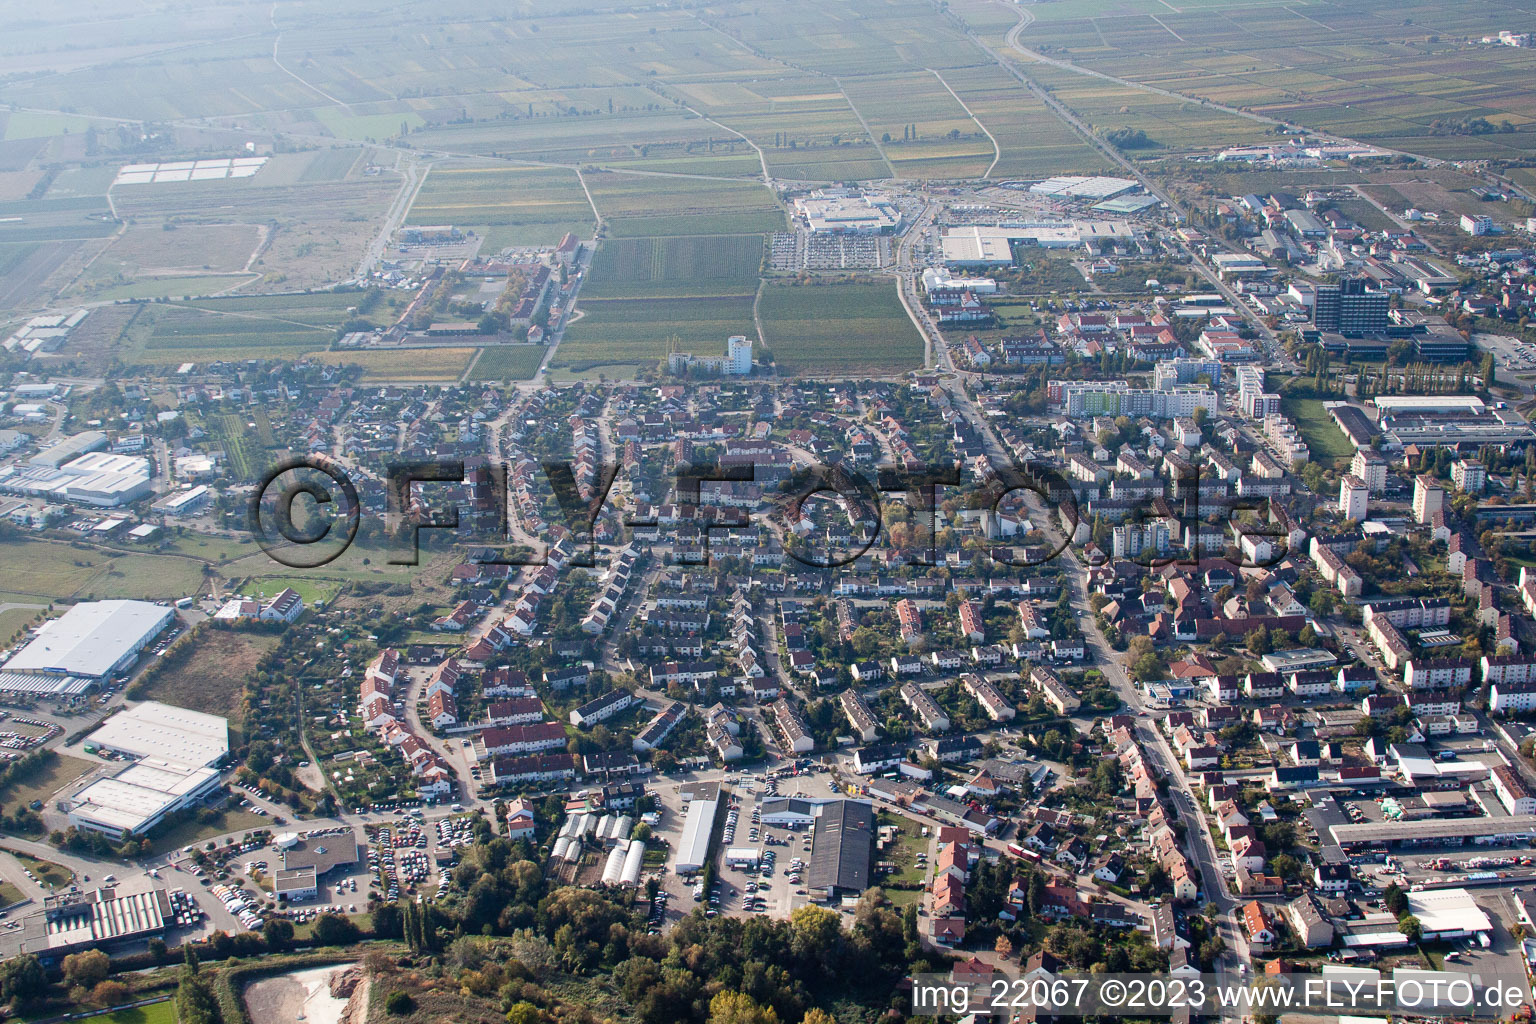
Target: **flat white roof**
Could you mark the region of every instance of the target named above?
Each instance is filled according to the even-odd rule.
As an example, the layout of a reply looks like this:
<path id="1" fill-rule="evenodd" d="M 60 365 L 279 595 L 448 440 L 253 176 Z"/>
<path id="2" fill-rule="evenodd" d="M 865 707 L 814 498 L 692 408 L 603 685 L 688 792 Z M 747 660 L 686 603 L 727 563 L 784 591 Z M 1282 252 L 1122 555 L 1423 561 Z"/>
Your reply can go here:
<path id="1" fill-rule="evenodd" d="M 705 864 L 716 815 L 718 800 L 714 799 L 695 798 L 689 803 L 688 812 L 673 869 L 680 874 L 701 870 Z"/>
<path id="2" fill-rule="evenodd" d="M 114 777 L 93 782 L 76 796 L 71 816 L 127 832 L 139 832 L 165 811 L 178 805 L 216 781 L 220 775 L 215 769 L 147 760 L 129 766 Z"/>
<path id="3" fill-rule="evenodd" d="M 223 758 L 229 751 L 228 727 L 226 718 L 154 702 L 145 702 L 110 718 L 87 738 L 87 742 L 136 756 L 198 767 L 208 766 Z"/>
<path id="4" fill-rule="evenodd" d="M 1420 920 L 1425 935 L 1455 932 L 1483 932 L 1492 930 L 1491 921 L 1466 889 L 1444 889 L 1408 893 L 1409 912 Z"/>
<path id="5" fill-rule="evenodd" d="M 111 600 L 77 604 L 60 617 L 45 624 L 36 638 L 7 662 L 6 671 L 21 673 L 33 672 L 100 678 L 108 674 L 167 625 L 173 614 L 170 608 L 144 601 Z"/>
<path id="6" fill-rule="evenodd" d="M 1484 402 L 1476 396 L 1443 395 L 1439 396 L 1377 396 L 1370 399 L 1379 409 L 1396 413 L 1409 412 L 1459 411 L 1474 412 L 1483 412 L 1486 407 Z"/>

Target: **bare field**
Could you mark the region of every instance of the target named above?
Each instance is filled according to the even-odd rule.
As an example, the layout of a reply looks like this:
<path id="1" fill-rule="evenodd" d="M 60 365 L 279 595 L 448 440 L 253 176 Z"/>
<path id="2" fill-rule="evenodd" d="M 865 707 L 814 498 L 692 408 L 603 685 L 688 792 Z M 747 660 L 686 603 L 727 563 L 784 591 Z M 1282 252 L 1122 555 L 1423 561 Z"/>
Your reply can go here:
<path id="1" fill-rule="evenodd" d="M 238 729 L 243 719 L 243 710 L 240 698 L 245 678 L 253 671 L 262 657 L 277 646 L 279 639 L 276 635 L 203 627 L 189 654 L 173 662 L 171 667 L 156 671 L 142 691 L 142 698 L 230 718 L 231 724 Z"/>
<path id="2" fill-rule="evenodd" d="M 142 274 L 156 274 L 197 270 L 223 272 L 243 270 L 260 237 L 258 225 L 237 223 L 220 225 L 191 225 L 170 229 L 132 226 L 114 242 L 98 263 L 104 260 L 121 263 Z"/>

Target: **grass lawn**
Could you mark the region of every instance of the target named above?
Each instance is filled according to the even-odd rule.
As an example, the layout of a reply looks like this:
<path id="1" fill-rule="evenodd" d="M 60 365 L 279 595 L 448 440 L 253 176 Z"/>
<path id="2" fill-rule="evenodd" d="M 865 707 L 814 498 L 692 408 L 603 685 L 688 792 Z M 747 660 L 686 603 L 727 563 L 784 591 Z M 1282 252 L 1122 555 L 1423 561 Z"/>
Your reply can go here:
<path id="1" fill-rule="evenodd" d="M 313 606 L 318 602 L 331 602 L 343 586 L 341 581 L 306 575 L 288 576 L 262 576 L 252 577 L 238 591 L 245 596 L 270 599 L 285 589 L 292 589 L 300 595 L 307 606 Z"/>
<path id="2" fill-rule="evenodd" d="M 130 597 L 143 599 L 174 598 L 196 593 L 202 582 L 202 565 L 188 559 L 142 554 L 114 554 L 96 549 L 38 540 L 13 540 L 0 547 L 0 573 L 13 593 L 24 595 L 21 600 Z"/>
<path id="3" fill-rule="evenodd" d="M 92 761 L 60 754 L 54 758 L 41 770 L 25 779 L 11 784 L 0 791 L 0 805 L 13 809 L 24 807 L 36 800 L 46 801 L 60 789 L 79 779 L 96 766 Z"/>
<path id="4" fill-rule="evenodd" d="M 1353 458 L 1356 449 L 1339 429 L 1319 399 L 1294 397 L 1282 395 L 1282 412 L 1295 422 L 1308 446 L 1311 460 L 1319 462 L 1328 461 L 1338 465 Z"/>
<path id="5" fill-rule="evenodd" d="M 41 609 L 11 609 L 0 613 L 0 643 L 7 642 L 17 634 L 40 613 Z"/>
<path id="6" fill-rule="evenodd" d="M 925 869 L 916 862 L 917 855 L 927 851 L 929 841 L 921 836 L 921 827 L 908 819 L 883 811 L 878 818 L 878 826 L 895 826 L 900 830 L 895 842 L 879 853 L 877 860 L 893 862 L 897 867 L 896 873 L 886 876 L 885 880 L 903 883 L 921 883 L 926 873 Z M 894 897 L 898 890 L 888 892 Z"/>
<path id="7" fill-rule="evenodd" d="M 299 941 L 307 941 L 312 935 L 318 916 L 314 919 L 295 925 L 295 939 Z M 371 915 L 363 913 L 341 915 L 348 918 L 366 934 L 371 928 Z"/>
<path id="8" fill-rule="evenodd" d="M 73 884 L 75 877 L 74 873 L 63 866 L 37 858 L 32 855 L 11 850 L 12 855 L 44 885 L 57 888 Z"/>
<path id="9" fill-rule="evenodd" d="M 167 1000 L 145 1006 L 96 1015 L 78 1020 L 76 1024 L 175 1024 L 174 1000 Z"/>
<path id="10" fill-rule="evenodd" d="M 603 379 L 623 380 L 632 379 L 639 373 L 642 368 L 640 364 L 604 363 L 600 365 L 580 370 L 558 369 L 552 368 L 547 375 L 549 382 L 554 384 L 567 383 L 574 381 L 588 381 L 597 382 Z"/>

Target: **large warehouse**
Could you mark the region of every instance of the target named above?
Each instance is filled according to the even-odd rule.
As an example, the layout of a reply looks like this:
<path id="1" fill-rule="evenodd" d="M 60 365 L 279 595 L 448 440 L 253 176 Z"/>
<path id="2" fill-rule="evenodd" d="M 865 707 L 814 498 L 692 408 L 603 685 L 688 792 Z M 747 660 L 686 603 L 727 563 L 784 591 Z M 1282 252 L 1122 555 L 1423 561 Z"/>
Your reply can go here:
<path id="1" fill-rule="evenodd" d="M 127 766 L 114 776 L 96 781 L 75 796 L 69 815 L 70 824 L 119 838 L 145 833 L 177 810 L 194 805 L 218 787 L 221 773 L 213 769 L 147 759 Z"/>
<path id="2" fill-rule="evenodd" d="M 70 799 L 70 824 L 119 838 L 146 833 L 172 813 L 194 806 L 220 787 L 221 775 L 214 766 L 229 752 L 227 720 L 219 717 L 148 701 L 112 717 L 86 739 L 87 750 L 109 750 L 138 759 L 111 777 L 95 780 Z"/>
<path id="3" fill-rule="evenodd" d="M 171 622 L 174 612 L 168 607 L 144 601 L 112 600 L 76 604 L 62 616 L 43 625 L 37 636 L 0 668 L 0 690 L 65 694 L 79 693 L 130 667 L 140 654 Z"/>
<path id="4" fill-rule="evenodd" d="M 870 803 L 850 800 L 833 800 L 819 805 L 812 833 L 812 849 L 806 880 L 807 888 L 829 899 L 847 895 L 858 895 L 868 888 L 874 835 L 874 813 Z"/>
<path id="5" fill-rule="evenodd" d="M 23 920 L 23 948 L 45 960 L 61 958 L 71 952 L 87 949 L 104 949 L 162 934 L 175 917 L 167 890 L 161 888 L 121 897 L 110 887 L 87 892 L 73 892 L 45 897 L 42 910 L 27 915 Z"/>
<path id="6" fill-rule="evenodd" d="M 692 792 L 685 794 L 689 799 L 687 813 L 681 838 L 676 850 L 674 870 L 678 875 L 688 875 L 702 870 L 706 863 L 718 816 L 720 792 L 718 783 L 700 783 L 691 787 Z"/>
<path id="7" fill-rule="evenodd" d="M 85 741 L 89 745 L 139 758 L 150 758 L 198 767 L 214 766 L 229 753 L 228 719 L 217 716 L 154 702 L 143 702 L 108 719 Z"/>

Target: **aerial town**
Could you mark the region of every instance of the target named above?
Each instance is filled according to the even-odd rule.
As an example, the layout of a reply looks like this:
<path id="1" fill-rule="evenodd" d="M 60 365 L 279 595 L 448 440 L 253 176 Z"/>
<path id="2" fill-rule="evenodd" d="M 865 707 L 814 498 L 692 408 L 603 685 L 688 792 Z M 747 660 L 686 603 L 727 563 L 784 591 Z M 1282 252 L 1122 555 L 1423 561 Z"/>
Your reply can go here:
<path id="1" fill-rule="evenodd" d="M 383 1023 L 865 1024 L 878 1018 L 1320 1020 L 1530 1018 L 1536 958 L 1536 167 L 1529 12 L 1442 4 L 1272 7 L 1294 39 L 1258 38 L 1235 2 L 1149 12 L 1090 1 L 855 4 L 847 22 L 793 2 L 778 23 L 746 5 L 621 4 L 611 11 L 432 11 L 355 31 L 302 4 L 205 10 L 206 26 L 151 2 L 110 33 L 78 3 L 15 26 L 0 98 L 0 1013 L 94 1024 Z M 1389 984 L 1398 1004 L 1282 1004 L 1061 1002 L 1056 982 L 1099 977 L 1304 989 Z M 1027 1004 L 933 1008 L 931 983 L 971 991 L 1045 982 Z M 1405 990 L 1465 976 L 1477 1002 L 1404 1007 Z"/>

